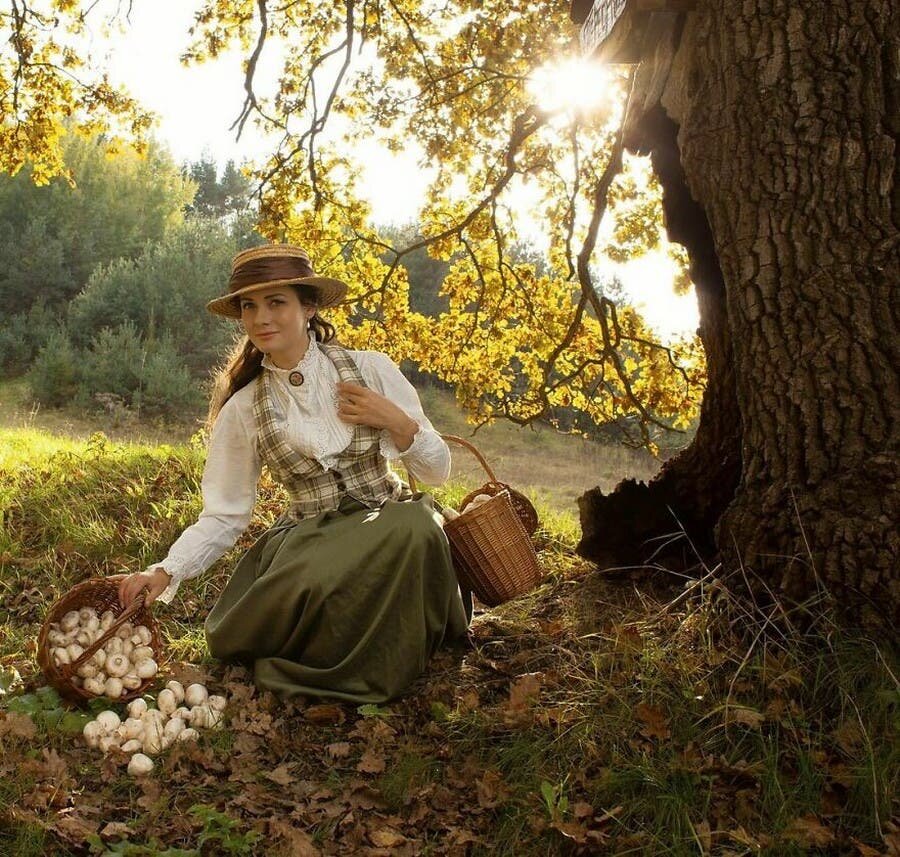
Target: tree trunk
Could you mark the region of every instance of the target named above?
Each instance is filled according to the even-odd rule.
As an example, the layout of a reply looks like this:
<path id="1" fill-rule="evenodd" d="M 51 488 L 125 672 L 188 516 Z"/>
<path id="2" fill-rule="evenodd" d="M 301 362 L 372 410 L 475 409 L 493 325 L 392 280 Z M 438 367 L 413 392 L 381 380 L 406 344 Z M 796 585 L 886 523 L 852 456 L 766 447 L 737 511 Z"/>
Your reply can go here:
<path id="1" fill-rule="evenodd" d="M 678 126 L 678 144 L 687 188 L 708 221 L 724 283 L 727 324 L 710 314 L 710 301 L 700 300 L 702 327 L 728 328 L 741 430 L 741 476 L 734 497 L 717 523 L 717 544 L 730 562 L 741 562 L 790 595 L 804 598 L 822 582 L 832 595 L 867 621 L 900 619 L 898 444 L 898 283 L 900 279 L 900 186 L 897 181 L 900 59 L 900 17 L 892 0 L 833 0 L 799 3 L 782 0 L 703 0 L 684 18 L 660 16 L 655 52 L 641 71 L 641 86 L 630 121 L 635 129 L 648 129 L 654 149 L 664 146 L 664 134 L 653 130 L 653 112 L 662 109 Z M 710 383 L 703 412 L 718 412 L 722 388 Z M 708 472 L 698 483 L 698 496 L 705 497 L 711 481 Z M 599 532 L 602 521 L 584 521 L 586 534 Z M 585 540 L 585 553 L 598 556 L 595 543 Z M 694 446 L 706 448 L 709 440 L 699 433 Z M 582 515 L 598 507 L 585 501 Z M 667 225 L 677 233 L 677 216 Z"/>

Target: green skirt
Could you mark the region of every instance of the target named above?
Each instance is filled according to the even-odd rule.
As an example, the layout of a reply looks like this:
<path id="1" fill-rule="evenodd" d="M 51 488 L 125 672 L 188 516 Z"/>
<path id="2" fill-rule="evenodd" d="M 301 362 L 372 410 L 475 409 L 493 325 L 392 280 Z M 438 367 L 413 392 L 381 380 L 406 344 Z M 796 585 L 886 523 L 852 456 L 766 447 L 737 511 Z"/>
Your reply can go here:
<path id="1" fill-rule="evenodd" d="M 430 495 L 417 493 L 408 501 L 387 500 L 379 509 L 370 509 L 350 496 L 343 497 L 339 508 L 298 522 L 283 518 L 263 534 L 241 560 L 206 620 L 205 631 L 211 654 L 219 659 L 252 664 L 256 685 L 286 699 L 300 694 L 354 702 L 381 703 L 400 695 L 424 670 L 430 657 L 444 643 L 465 635 L 471 615 L 471 600 L 464 602 L 452 566 L 449 546 Z"/>

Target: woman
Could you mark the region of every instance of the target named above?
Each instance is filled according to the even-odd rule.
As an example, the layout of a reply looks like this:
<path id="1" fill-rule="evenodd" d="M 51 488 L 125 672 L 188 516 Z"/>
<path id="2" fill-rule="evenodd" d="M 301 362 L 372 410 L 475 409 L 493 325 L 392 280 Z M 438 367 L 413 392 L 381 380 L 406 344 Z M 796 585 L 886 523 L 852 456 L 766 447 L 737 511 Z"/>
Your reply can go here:
<path id="1" fill-rule="evenodd" d="M 171 601 L 181 581 L 200 575 L 231 547 L 250 522 L 262 464 L 288 489 L 290 509 L 242 558 L 204 624 L 210 651 L 216 658 L 252 663 L 256 685 L 286 698 L 300 694 L 358 702 L 382 702 L 397 696 L 423 671 L 430 656 L 444 642 L 466 634 L 472 602 L 464 603 L 452 568 L 448 544 L 430 494 L 412 494 L 386 463 L 397 457 L 423 483 L 439 485 L 449 476 L 450 450 L 424 414 L 414 388 L 384 353 L 348 350 L 334 343 L 334 330 L 317 312 L 342 302 L 348 287 L 340 281 L 315 275 L 306 251 L 292 245 L 269 245 L 238 253 L 233 262 L 228 294 L 207 304 L 211 312 L 239 319 L 247 336 L 220 374 L 210 409 L 212 428 L 202 486 L 204 509 L 197 522 L 182 533 L 164 560 L 121 580 L 119 598 L 126 605 L 143 589 L 147 600 Z"/>

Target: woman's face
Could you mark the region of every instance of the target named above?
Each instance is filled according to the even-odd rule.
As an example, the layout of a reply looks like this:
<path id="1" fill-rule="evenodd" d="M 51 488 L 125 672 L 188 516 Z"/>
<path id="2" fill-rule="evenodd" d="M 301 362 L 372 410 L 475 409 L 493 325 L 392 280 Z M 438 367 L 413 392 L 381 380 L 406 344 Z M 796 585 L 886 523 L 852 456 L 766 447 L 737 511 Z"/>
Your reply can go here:
<path id="1" fill-rule="evenodd" d="M 302 305 L 295 290 L 288 285 L 253 292 L 240 298 L 241 322 L 250 340 L 260 351 L 270 354 L 275 360 L 280 355 L 296 362 L 302 356 L 308 344 L 308 320 L 315 314 L 316 308 Z"/>

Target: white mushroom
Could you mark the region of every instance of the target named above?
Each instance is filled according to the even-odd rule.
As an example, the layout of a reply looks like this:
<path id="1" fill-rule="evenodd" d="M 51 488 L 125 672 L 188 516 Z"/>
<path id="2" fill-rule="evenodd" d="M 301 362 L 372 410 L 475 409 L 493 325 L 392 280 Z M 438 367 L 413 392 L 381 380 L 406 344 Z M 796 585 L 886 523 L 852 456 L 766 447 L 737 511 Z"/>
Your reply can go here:
<path id="1" fill-rule="evenodd" d="M 202 684 L 196 683 L 188 686 L 185 692 L 184 700 L 187 706 L 191 708 L 202 704 L 208 699 L 208 691 Z"/>
<path id="2" fill-rule="evenodd" d="M 99 648 L 94 654 L 89 662 L 99 669 L 104 668 L 107 655 L 106 651 L 102 648 Z"/>
<path id="3" fill-rule="evenodd" d="M 134 632 L 134 627 L 131 622 L 126 621 L 116 630 L 116 636 L 123 640 L 129 639 Z"/>
<path id="4" fill-rule="evenodd" d="M 98 677 L 85 679 L 83 687 L 86 692 L 96 696 L 101 696 L 104 694 L 105 684 L 105 680 L 101 681 Z"/>
<path id="5" fill-rule="evenodd" d="M 137 663 L 136 666 L 135 671 L 138 676 L 143 679 L 149 678 L 157 674 L 158 668 L 156 661 L 150 657 Z"/>
<path id="6" fill-rule="evenodd" d="M 66 634 L 59 630 L 51 630 L 48 634 L 48 643 L 52 646 L 57 647 L 67 645 L 66 638 Z"/>
<path id="7" fill-rule="evenodd" d="M 206 705 L 200 705 L 191 709 L 192 716 L 191 719 L 192 726 L 202 728 L 218 728 L 221 724 L 222 716 L 221 712 L 215 710 Z"/>
<path id="8" fill-rule="evenodd" d="M 117 654 L 121 654 L 123 641 L 119 637 L 115 636 L 107 641 L 104 645 L 107 655 Z"/>
<path id="9" fill-rule="evenodd" d="M 88 630 L 81 630 L 76 637 L 76 643 L 84 648 L 89 647 L 94 641 L 94 640 L 91 634 Z"/>
<path id="10" fill-rule="evenodd" d="M 170 680 L 166 685 L 166 689 L 171 690 L 175 697 L 178 705 L 183 704 L 185 692 L 183 686 L 178 680 Z"/>
<path id="11" fill-rule="evenodd" d="M 95 722 L 99 723 L 106 734 L 110 733 L 116 729 L 120 724 L 121 720 L 118 714 L 112 710 L 108 709 L 99 713 L 95 719 Z"/>
<path id="12" fill-rule="evenodd" d="M 183 707 L 179 707 L 173 712 L 172 717 L 174 718 L 176 717 L 182 719 L 185 723 L 189 723 L 192 717 L 190 709 Z"/>
<path id="13" fill-rule="evenodd" d="M 81 624 L 84 629 L 93 634 L 100 630 L 100 621 L 96 614 L 92 610 L 93 615 L 89 616 L 86 621 L 83 619 Z"/>
<path id="14" fill-rule="evenodd" d="M 132 662 L 136 664 L 143 660 L 154 657 L 154 651 L 150 646 L 141 646 L 137 646 L 132 648 L 130 655 Z"/>
<path id="15" fill-rule="evenodd" d="M 112 610 L 107 610 L 100 616 L 100 628 L 104 631 L 108 630 L 115 622 L 115 615 Z"/>
<path id="16" fill-rule="evenodd" d="M 139 717 L 129 716 L 122 724 L 124 738 L 128 740 L 142 737 L 144 730 L 144 723 Z"/>
<path id="17" fill-rule="evenodd" d="M 123 654 L 111 654 L 107 656 L 105 663 L 105 670 L 109 676 L 118 677 L 123 676 L 131 670 L 131 663 L 127 656 Z"/>
<path id="18" fill-rule="evenodd" d="M 60 629 L 67 632 L 74 630 L 80 623 L 80 617 L 77 611 L 72 610 L 66 613 L 62 618 L 60 622 Z"/>
<path id="19" fill-rule="evenodd" d="M 148 710 L 147 702 L 142 698 L 136 698 L 129 703 L 127 707 L 128 714 L 130 718 L 140 718 L 142 714 Z"/>
<path id="20" fill-rule="evenodd" d="M 127 639 L 122 641 L 122 653 L 130 658 L 134 648 L 134 644 L 129 640 L 131 639 Z"/>
<path id="21" fill-rule="evenodd" d="M 142 742 L 138 739 L 130 739 L 121 745 L 121 750 L 126 753 L 136 753 L 142 749 Z"/>
<path id="22" fill-rule="evenodd" d="M 153 721 L 146 726 L 142 739 L 143 752 L 153 755 L 160 753 L 164 748 L 165 738 L 164 727 L 158 721 Z"/>
<path id="23" fill-rule="evenodd" d="M 105 735 L 99 739 L 98 746 L 101 751 L 105 754 L 109 753 L 110 750 L 114 748 L 118 749 L 121 745 L 121 741 L 117 735 L 114 732 L 113 734 Z"/>
<path id="24" fill-rule="evenodd" d="M 122 677 L 123 687 L 129 690 L 135 690 L 139 688 L 144 680 L 140 678 L 132 673 L 129 673 Z"/>
<path id="25" fill-rule="evenodd" d="M 95 610 L 91 607 L 84 607 L 78 611 L 79 615 L 79 619 L 82 625 L 83 625 L 92 618 L 97 618 L 97 614 Z"/>
<path id="26" fill-rule="evenodd" d="M 172 718 L 165 724 L 164 731 L 164 736 L 173 741 L 178 737 L 179 733 L 186 728 L 184 721 L 179 718 Z"/>
<path id="27" fill-rule="evenodd" d="M 207 698 L 206 704 L 215 711 L 221 712 L 225 710 L 227 703 L 225 697 L 218 695 L 212 695 Z"/>
<path id="28" fill-rule="evenodd" d="M 111 699 L 117 699 L 123 694 L 123 685 L 122 681 L 119 677 L 111 676 L 107 678 L 104 687 L 104 694 Z"/>
<path id="29" fill-rule="evenodd" d="M 66 650 L 68 653 L 70 661 L 74 661 L 83 654 L 84 649 L 77 643 L 73 643 L 68 646 Z"/>
<path id="30" fill-rule="evenodd" d="M 168 716 L 172 714 L 178 706 L 174 693 L 168 689 L 164 689 L 158 694 L 156 702 L 158 709 Z"/>
<path id="31" fill-rule="evenodd" d="M 97 747 L 100 739 L 105 733 L 103 726 L 95 720 L 93 720 L 84 725 L 83 731 L 83 735 L 88 745 L 93 748 Z"/>
<path id="32" fill-rule="evenodd" d="M 139 625 L 135 628 L 135 632 L 132 638 L 136 637 L 140 639 L 134 640 L 136 644 L 146 645 L 150 645 L 152 638 L 152 634 L 149 628 L 143 625 Z"/>
<path id="33" fill-rule="evenodd" d="M 127 770 L 130 776 L 141 776 L 149 774 L 152 770 L 154 765 L 153 760 L 143 753 L 135 753 L 130 759 Z"/>
<path id="34" fill-rule="evenodd" d="M 52 653 L 55 665 L 58 666 L 69 664 L 71 661 L 67 648 L 59 647 L 54 649 Z"/>
<path id="35" fill-rule="evenodd" d="M 177 738 L 178 741 L 196 741 L 199 737 L 199 732 L 193 728 L 186 728 L 178 733 Z"/>
<path id="36" fill-rule="evenodd" d="M 98 672 L 98 668 L 90 662 L 88 662 L 79 666 L 76 672 L 79 677 L 87 679 L 88 678 L 95 678 Z"/>

